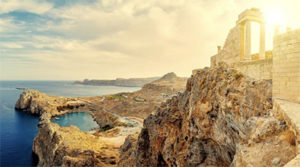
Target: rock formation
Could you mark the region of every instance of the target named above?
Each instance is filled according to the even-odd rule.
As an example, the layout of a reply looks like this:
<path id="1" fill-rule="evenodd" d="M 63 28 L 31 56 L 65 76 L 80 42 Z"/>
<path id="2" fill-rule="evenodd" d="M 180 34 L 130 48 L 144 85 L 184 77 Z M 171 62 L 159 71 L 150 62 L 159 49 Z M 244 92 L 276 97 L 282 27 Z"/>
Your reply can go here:
<path id="1" fill-rule="evenodd" d="M 250 79 L 233 69 L 228 68 L 223 64 L 214 68 L 206 68 L 201 70 L 195 71 L 192 77 L 188 80 L 185 92 L 176 96 L 161 105 L 155 113 L 151 114 L 145 119 L 143 128 L 139 135 L 138 140 L 131 136 L 127 138 L 125 143 L 120 150 L 120 159 L 119 166 L 220 166 L 246 166 L 282 166 L 294 157 L 297 152 L 296 148 L 297 142 L 295 131 L 291 126 L 287 124 L 286 120 L 278 114 L 272 112 L 272 92 L 271 83 L 267 81 Z"/>
<path id="2" fill-rule="evenodd" d="M 105 142 L 98 137 L 81 131 L 75 126 L 65 127 L 61 127 L 53 123 L 48 123 L 50 124 L 45 124 L 40 128 L 37 136 L 34 140 L 33 145 L 33 152 L 39 156 L 39 162 L 38 166 L 50 167 L 55 166 L 115 166 L 118 161 L 118 151 L 117 153 L 118 146 L 114 146 Z"/>
<path id="3" fill-rule="evenodd" d="M 98 105 L 103 106 L 107 109 L 114 113 L 124 116 L 129 117 L 136 117 L 144 119 L 152 112 L 156 110 L 154 109 L 159 106 L 161 102 L 175 95 L 179 92 L 183 92 L 186 84 L 187 78 L 179 77 L 175 75 L 177 74 L 172 73 L 168 73 L 161 78 L 157 80 L 143 86 L 142 89 L 135 92 L 129 93 L 119 93 L 117 94 L 104 96 L 101 100 L 94 100 L 92 101 Z"/>
<path id="4" fill-rule="evenodd" d="M 136 136 L 142 127 L 142 118 L 144 118 L 155 109 L 155 106 L 160 104 L 161 101 L 165 100 L 167 96 L 161 97 L 161 94 L 167 95 L 171 94 L 175 94 L 183 88 L 185 84 L 185 80 L 181 79 L 173 74 L 168 74 L 163 78 L 152 83 L 157 87 L 144 87 L 138 91 L 130 93 L 121 93 L 110 95 L 91 97 L 76 98 L 53 96 L 34 90 L 27 90 L 21 94 L 15 106 L 16 109 L 40 116 L 39 129 L 38 134 L 33 143 L 33 151 L 39 158 L 39 162 L 38 166 L 116 166 L 118 161 L 120 146 L 124 143 L 125 139 L 128 135 Z M 95 120 L 99 125 L 99 129 L 95 129 L 95 132 L 90 134 L 81 131 L 77 128 L 73 126 L 69 127 L 61 127 L 57 124 L 51 123 L 51 117 L 69 113 L 71 112 L 87 112 L 92 115 Z"/>
<path id="5" fill-rule="evenodd" d="M 66 112 L 70 112 L 70 110 L 77 109 L 86 105 L 86 103 L 82 101 L 78 100 L 78 98 L 68 98 L 56 96 L 47 95 L 47 94 L 40 92 L 36 90 L 27 90 L 21 94 L 20 97 L 16 103 L 15 108 L 18 110 L 20 110 L 28 112 L 31 114 L 35 115 L 39 115 L 39 116 L 47 112 L 51 115 L 54 116 L 65 114 Z"/>
<path id="6" fill-rule="evenodd" d="M 183 84 L 184 86 L 188 78 L 181 77 L 178 77 L 175 73 L 171 72 L 166 74 L 162 77 L 161 78 L 150 83 L 144 85 L 142 89 L 148 90 L 152 90 L 161 92 L 170 93 L 174 92 L 175 89 L 176 91 L 177 92 L 185 91 L 184 90 Z"/>

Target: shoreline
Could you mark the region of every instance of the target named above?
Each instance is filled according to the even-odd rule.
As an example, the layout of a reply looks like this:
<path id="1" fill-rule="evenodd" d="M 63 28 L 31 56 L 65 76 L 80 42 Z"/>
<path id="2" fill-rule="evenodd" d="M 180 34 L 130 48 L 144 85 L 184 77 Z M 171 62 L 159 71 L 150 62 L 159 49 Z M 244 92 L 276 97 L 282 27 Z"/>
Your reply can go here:
<path id="1" fill-rule="evenodd" d="M 38 125 L 39 129 L 38 134 L 34 139 L 32 148 L 32 152 L 39 157 L 39 165 L 44 165 L 48 166 L 49 164 L 58 165 L 46 160 L 49 158 L 43 157 L 45 151 L 49 154 L 55 150 L 45 150 L 42 148 L 47 148 L 47 145 L 57 145 L 53 148 L 65 150 L 67 148 L 71 149 L 70 155 L 77 147 L 84 151 L 84 148 L 91 151 L 89 146 L 83 146 L 79 143 L 90 141 L 88 145 L 105 145 L 105 148 L 115 147 L 115 139 L 120 145 L 127 135 L 121 134 L 123 128 L 134 128 L 129 126 L 126 122 L 122 121 L 122 116 L 117 117 L 113 114 L 104 109 L 105 114 L 110 116 L 111 118 L 115 119 L 114 124 L 109 124 L 110 128 L 104 129 L 107 125 L 102 123 L 101 125 L 94 112 L 90 109 L 98 109 L 90 103 L 91 97 L 83 98 L 72 98 L 48 95 L 34 90 L 27 90 L 21 94 L 14 108 L 19 112 L 25 112 L 32 115 L 39 116 L 39 121 Z M 52 119 L 68 114 L 74 113 L 77 112 L 84 112 L 90 115 L 99 126 L 88 131 L 82 131 L 77 127 L 72 125 L 67 127 L 62 127 L 56 123 L 52 122 Z M 117 128 L 119 131 L 111 136 L 105 137 L 107 131 L 111 131 Z M 85 153 L 81 151 L 77 153 L 79 157 Z M 94 152 L 100 157 L 107 154 L 98 153 Z M 53 142 L 53 140 L 60 140 L 60 143 Z M 66 144 L 70 142 L 75 143 L 73 145 Z M 82 159 L 80 160 L 86 163 L 90 163 Z M 79 137 L 75 142 L 72 138 L 76 138 Z M 60 139 L 55 139 L 58 134 Z M 60 155 L 64 157 L 68 155 L 68 153 L 65 155 Z M 137 131 L 142 127 L 140 125 Z M 114 154 L 118 154 L 116 150 Z M 97 98 L 96 96 L 91 98 Z M 121 136 L 122 140 L 119 140 Z"/>
<path id="2" fill-rule="evenodd" d="M 72 164 L 74 165 L 85 164 L 85 166 L 115 166 L 119 160 L 119 149 L 129 135 L 137 135 L 143 127 L 143 121 L 151 112 L 155 111 L 157 106 L 160 106 L 161 102 L 183 90 L 186 84 L 186 79 L 177 77 L 175 74 L 167 75 L 152 83 L 144 85 L 140 90 L 132 92 L 124 92 L 100 96 L 84 97 L 71 97 L 55 96 L 40 92 L 36 90 L 26 90 L 20 96 L 15 106 L 16 110 L 39 116 L 38 133 L 33 142 L 32 150 L 39 158 L 39 166 L 60 166 L 64 164 Z M 90 114 L 99 127 L 86 132 L 80 130 L 77 126 L 62 127 L 50 121 L 56 117 L 75 112 L 85 112 Z M 90 154 L 86 155 L 87 151 Z"/>

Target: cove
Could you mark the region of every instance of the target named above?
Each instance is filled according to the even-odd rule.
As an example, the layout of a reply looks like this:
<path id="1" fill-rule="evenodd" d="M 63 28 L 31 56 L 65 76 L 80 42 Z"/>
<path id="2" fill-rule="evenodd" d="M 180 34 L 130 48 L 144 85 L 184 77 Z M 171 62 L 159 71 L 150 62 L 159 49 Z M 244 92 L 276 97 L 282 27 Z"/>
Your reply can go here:
<path id="1" fill-rule="evenodd" d="M 90 131 L 95 128 L 97 128 L 99 127 L 97 123 L 95 122 L 93 118 L 89 113 L 85 112 L 72 112 L 74 113 L 69 113 L 64 115 L 52 118 L 51 122 L 55 123 L 59 124 L 59 125 L 64 127 L 68 126 L 73 125 L 77 127 L 81 130 L 86 132 Z"/>

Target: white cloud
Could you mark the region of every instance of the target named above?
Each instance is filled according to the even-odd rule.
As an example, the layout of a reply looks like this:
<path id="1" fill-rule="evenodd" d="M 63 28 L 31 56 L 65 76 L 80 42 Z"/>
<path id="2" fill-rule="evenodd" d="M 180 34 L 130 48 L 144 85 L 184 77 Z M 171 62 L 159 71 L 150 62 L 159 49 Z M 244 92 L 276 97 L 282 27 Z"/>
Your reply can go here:
<path id="1" fill-rule="evenodd" d="M 12 19 L 5 18 L 7 19 L 0 18 L 0 33 L 5 32 L 9 32 L 13 31 L 17 29 L 17 26 L 14 24 Z"/>
<path id="2" fill-rule="evenodd" d="M 28 72 L 23 74 L 23 78 L 39 79 L 47 76 L 51 79 L 56 79 L 55 74 L 59 73 L 62 79 L 99 78 L 155 76 L 172 71 L 185 76 L 190 75 L 192 69 L 209 66 L 210 56 L 216 53 L 216 45 L 222 45 L 229 31 L 234 25 L 239 13 L 245 9 L 255 6 L 262 8 L 269 5 L 266 1 L 232 0 L 216 0 L 212 1 L 204 0 L 149 0 L 145 1 L 137 0 L 103 0 L 90 4 L 78 4 L 56 8 L 52 8 L 51 4 L 46 5 L 38 4 L 32 5 L 36 1 L 26 1 L 26 5 L 18 8 L 24 10 L 29 10 L 28 6 L 36 6 L 40 5 L 42 10 L 35 11 L 53 19 L 38 27 L 32 27 L 33 33 L 28 35 L 25 41 L 17 43 L 23 46 L 15 56 L 26 57 L 36 61 L 31 63 L 38 73 L 32 74 L 34 70 L 27 69 Z M 14 69 L 7 76 L 15 76 L 24 70 L 21 65 Z M 8 20 L 0 21 L 0 33 L 8 30 L 1 27 L 7 23 L 12 23 Z M 6 50 L 12 48 L 14 44 L 8 44 Z M 27 35 L 20 31 L 15 36 Z M 35 31 L 48 33 L 45 34 L 34 34 Z"/>
<path id="3" fill-rule="evenodd" d="M 0 0 L 0 14 L 2 13 L 6 13 L 17 10 L 29 12 L 38 14 L 42 14 L 50 10 L 53 6 L 53 4 L 46 2 L 42 2 L 34 0 Z"/>
<path id="4" fill-rule="evenodd" d="M 3 43 L 1 44 L 0 42 L 0 46 L 4 47 L 2 48 L 15 49 L 20 49 L 24 47 L 23 45 L 17 43 L 13 43 L 9 42 L 10 43 Z"/>

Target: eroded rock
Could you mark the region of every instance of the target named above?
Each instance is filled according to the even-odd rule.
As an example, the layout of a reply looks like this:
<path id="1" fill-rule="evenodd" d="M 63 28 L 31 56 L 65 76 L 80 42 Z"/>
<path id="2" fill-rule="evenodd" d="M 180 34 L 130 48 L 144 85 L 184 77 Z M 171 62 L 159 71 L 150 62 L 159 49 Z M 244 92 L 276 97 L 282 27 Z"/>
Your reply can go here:
<path id="1" fill-rule="evenodd" d="M 115 166 L 118 161 L 118 148 L 113 147 L 107 144 L 98 137 L 81 131 L 75 126 L 65 127 L 61 127 L 56 124 L 52 123 L 48 123 L 39 129 L 38 136 L 34 139 L 33 146 L 33 152 L 39 156 L 39 162 L 38 166 L 52 167 L 53 166 L 106 166 Z"/>
<path id="2" fill-rule="evenodd" d="M 56 96 L 47 95 L 47 94 L 40 92 L 36 90 L 25 90 L 20 96 L 18 100 L 15 105 L 15 109 L 28 112 L 31 114 L 38 115 L 40 116 L 46 112 L 52 116 L 55 116 L 64 114 L 75 110 L 85 106 L 87 104 L 83 101 L 81 101 L 76 98 L 67 98 Z"/>
<path id="3" fill-rule="evenodd" d="M 277 157 L 281 159 L 277 166 L 281 166 L 293 158 L 296 154 L 295 133 L 288 124 L 283 120 L 272 116 L 272 100 L 271 83 L 267 81 L 250 79 L 233 69 L 227 67 L 226 65 L 221 64 L 215 68 L 207 68 L 200 70 L 194 71 L 193 76 L 188 80 L 185 92 L 174 97 L 161 105 L 155 113 L 151 114 L 145 119 L 143 128 L 139 135 L 135 149 L 131 149 L 121 152 L 120 166 L 177 166 L 181 167 L 190 166 L 257 166 L 272 166 L 273 159 Z M 126 143 L 123 147 L 126 148 L 131 144 Z M 131 143 L 136 143 L 133 139 Z"/>

